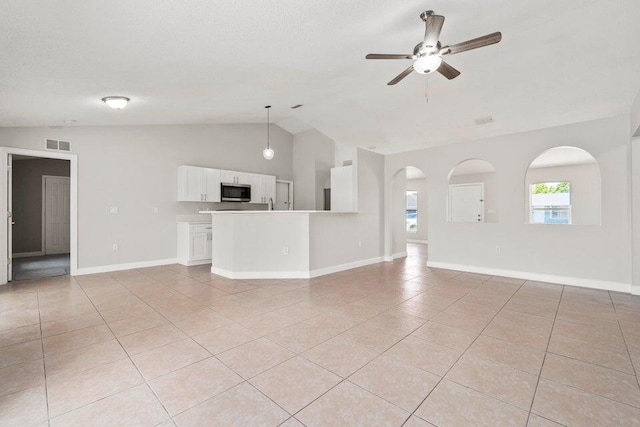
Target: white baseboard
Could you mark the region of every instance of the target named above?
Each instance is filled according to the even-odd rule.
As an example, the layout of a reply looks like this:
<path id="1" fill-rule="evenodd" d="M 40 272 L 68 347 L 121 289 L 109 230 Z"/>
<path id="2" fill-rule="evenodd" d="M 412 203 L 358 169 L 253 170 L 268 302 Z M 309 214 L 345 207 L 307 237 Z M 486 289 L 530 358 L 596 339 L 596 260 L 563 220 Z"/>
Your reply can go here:
<path id="1" fill-rule="evenodd" d="M 406 239 L 406 242 L 409 243 L 426 244 L 428 244 L 428 240 L 409 239 L 408 239 Z"/>
<path id="2" fill-rule="evenodd" d="M 40 256 L 44 256 L 44 252 L 40 251 L 35 251 L 37 252 L 29 252 L 17 253 L 13 253 L 11 257 L 14 258 L 34 257 Z"/>
<path id="3" fill-rule="evenodd" d="M 309 271 L 266 271 L 262 272 L 258 271 L 235 272 L 211 266 L 211 271 L 212 273 L 226 278 L 239 280 L 246 279 L 300 279 L 309 278 Z"/>
<path id="4" fill-rule="evenodd" d="M 101 273 L 134 269 L 167 265 L 173 264 L 177 264 L 177 258 L 171 259 L 157 260 L 118 264 L 92 267 L 78 268 L 76 275 L 83 275 Z"/>
<path id="5" fill-rule="evenodd" d="M 257 271 L 235 272 L 211 266 L 211 273 L 231 279 L 308 279 L 346 270 L 352 269 L 378 263 L 383 261 L 382 257 L 367 259 L 313 270 L 291 271 Z"/>
<path id="6" fill-rule="evenodd" d="M 631 284 L 599 280 L 537 273 L 486 267 L 456 264 L 432 261 L 427 261 L 427 267 L 461 271 L 489 275 L 515 278 L 519 279 L 537 281 L 558 284 L 613 291 L 628 293 L 632 292 Z M 640 288 L 636 291 L 640 294 Z"/>
<path id="7" fill-rule="evenodd" d="M 379 263 L 383 261 L 383 257 L 376 257 L 374 258 L 366 259 L 343 264 L 323 268 L 310 271 L 310 277 L 312 278 L 338 272 L 352 269 L 369 265 Z"/>
<path id="8" fill-rule="evenodd" d="M 397 259 L 407 257 L 408 255 L 406 251 L 402 252 L 395 253 L 390 256 L 386 256 L 382 259 L 386 262 L 391 262 Z"/>
<path id="9" fill-rule="evenodd" d="M 177 260 L 177 263 L 186 266 L 195 266 L 199 265 L 212 264 L 212 259 L 204 260 L 190 261 L 182 259 Z"/>

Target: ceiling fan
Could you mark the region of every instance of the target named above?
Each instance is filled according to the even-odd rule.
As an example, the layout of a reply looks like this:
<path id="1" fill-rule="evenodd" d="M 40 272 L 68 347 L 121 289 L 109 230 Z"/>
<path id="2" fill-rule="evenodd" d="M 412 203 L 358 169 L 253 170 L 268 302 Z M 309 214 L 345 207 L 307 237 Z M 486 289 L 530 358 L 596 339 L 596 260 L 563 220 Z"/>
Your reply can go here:
<path id="1" fill-rule="evenodd" d="M 450 80 L 455 78 L 460 75 L 460 72 L 445 62 L 442 57 L 447 55 L 451 55 L 501 42 L 502 34 L 497 32 L 456 44 L 442 47 L 439 38 L 445 18 L 440 15 L 434 15 L 433 11 L 429 10 L 422 13 L 419 17 L 426 23 L 426 30 L 424 40 L 416 45 L 412 54 L 368 54 L 365 59 L 410 59 L 415 61 L 412 65 L 388 83 L 388 85 L 395 85 L 407 76 L 413 71 L 423 74 L 428 74 L 432 72 L 437 71 Z"/>

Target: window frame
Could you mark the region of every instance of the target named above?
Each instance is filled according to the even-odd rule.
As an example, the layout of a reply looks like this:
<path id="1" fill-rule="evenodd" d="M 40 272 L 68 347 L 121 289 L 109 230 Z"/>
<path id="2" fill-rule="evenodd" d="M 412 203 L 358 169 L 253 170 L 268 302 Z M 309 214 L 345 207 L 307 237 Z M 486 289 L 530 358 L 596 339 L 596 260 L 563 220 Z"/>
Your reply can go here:
<path id="1" fill-rule="evenodd" d="M 531 225 L 573 225 L 572 210 L 572 187 L 571 181 L 565 180 L 548 180 L 546 181 L 530 183 L 528 187 L 529 201 L 529 219 L 528 223 Z M 569 204 L 565 206 L 543 206 L 536 209 L 533 204 L 533 188 L 540 184 L 559 184 L 562 183 L 569 183 Z M 555 223 L 537 222 L 533 222 L 533 215 L 534 211 L 548 211 L 552 212 L 557 211 L 568 211 L 568 223 Z"/>
<path id="2" fill-rule="evenodd" d="M 418 209 L 418 190 L 414 190 L 406 189 L 405 192 L 405 233 L 416 234 L 418 233 L 418 214 L 419 216 Z M 415 213 L 415 230 L 410 230 L 407 225 L 408 214 L 411 212 Z M 408 196 L 410 192 L 415 193 L 415 197 L 416 201 L 415 209 L 410 209 L 407 202 Z"/>

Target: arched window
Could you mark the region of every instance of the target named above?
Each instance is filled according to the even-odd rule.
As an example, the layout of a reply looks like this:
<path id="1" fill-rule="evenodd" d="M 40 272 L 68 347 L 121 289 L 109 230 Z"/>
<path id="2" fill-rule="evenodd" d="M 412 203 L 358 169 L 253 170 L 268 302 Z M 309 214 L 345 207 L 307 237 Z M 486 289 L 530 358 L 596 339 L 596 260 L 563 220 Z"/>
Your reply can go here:
<path id="1" fill-rule="evenodd" d="M 599 167 L 594 157 L 585 150 L 575 147 L 562 146 L 553 148 L 544 152 L 531 162 L 527 171 L 525 182 L 527 198 L 528 216 L 527 222 L 531 224 L 556 224 L 599 225 L 601 221 L 601 183 Z"/>

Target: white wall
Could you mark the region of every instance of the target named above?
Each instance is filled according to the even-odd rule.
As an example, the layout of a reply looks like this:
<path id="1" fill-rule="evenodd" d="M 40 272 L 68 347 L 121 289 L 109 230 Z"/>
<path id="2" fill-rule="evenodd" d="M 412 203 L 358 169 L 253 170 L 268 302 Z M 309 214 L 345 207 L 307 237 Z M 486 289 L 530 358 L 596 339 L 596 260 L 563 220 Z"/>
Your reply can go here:
<path id="1" fill-rule="evenodd" d="M 310 264 L 312 269 L 318 269 L 341 263 L 354 262 L 379 258 L 383 256 L 384 248 L 384 225 L 383 221 L 384 209 L 384 156 L 366 150 L 358 149 L 354 163 L 357 172 L 358 201 L 357 213 L 352 215 L 348 214 L 341 215 L 339 221 L 332 216 L 328 217 L 319 216 L 311 222 L 310 239 Z M 340 236 L 340 244 L 336 244 L 335 236 Z"/>
<path id="2" fill-rule="evenodd" d="M 78 268 L 176 258 L 176 214 L 196 213 L 200 207 L 215 209 L 217 204 L 177 202 L 177 166 L 185 164 L 276 175 L 280 179 L 292 180 L 292 136 L 277 126 L 271 127 L 272 145 L 276 153 L 274 160 L 268 161 L 261 157 L 265 142 L 264 125 L 174 125 L 164 126 L 73 127 L 55 128 L 0 128 L 0 146 L 42 150 L 45 138 L 61 139 L 72 142 L 72 153 L 78 155 L 79 180 L 79 249 Z M 115 215 L 108 213 L 111 206 L 119 206 L 119 214 Z M 118 243 L 120 249 L 114 252 L 111 247 L 113 243 Z M 152 214 L 153 207 L 159 207 L 159 214 Z"/>
<path id="3" fill-rule="evenodd" d="M 407 186 L 406 171 L 402 170 L 396 174 L 393 180 L 391 194 L 392 204 L 391 212 L 393 225 L 392 238 L 392 254 L 395 256 L 406 253 L 406 241 L 407 237 L 405 217 L 406 213 L 406 192 Z"/>
<path id="4" fill-rule="evenodd" d="M 428 210 L 429 262 L 497 273 L 504 272 L 588 286 L 605 287 L 628 291 L 631 280 L 631 245 L 630 200 L 629 115 L 450 145 L 386 156 L 385 165 L 387 189 L 391 187 L 391 178 L 396 170 L 409 165 L 418 167 L 426 173 L 429 202 Z M 559 227 L 549 227 L 526 224 L 527 206 L 525 202 L 525 177 L 528 166 L 541 152 L 556 146 L 575 146 L 591 153 L 599 163 L 602 180 L 602 225 Z M 447 175 L 453 166 L 468 158 L 482 158 L 494 165 L 500 195 L 500 223 L 467 224 L 446 223 Z M 501 247 L 501 253 L 496 253 L 496 247 Z"/>
<path id="5" fill-rule="evenodd" d="M 632 105 L 631 110 L 631 136 L 640 136 L 640 91 L 639 91 Z"/>
<path id="6" fill-rule="evenodd" d="M 597 164 L 584 164 L 582 165 L 572 165 L 529 169 L 526 176 L 525 199 L 525 203 L 529 203 L 529 197 L 528 190 L 531 184 L 546 182 L 570 182 L 570 199 L 573 225 L 599 225 L 601 221 L 601 181 L 599 168 Z M 528 223 L 528 215 L 524 220 Z"/>
<path id="7" fill-rule="evenodd" d="M 413 190 L 418 192 L 418 213 L 417 218 L 418 228 L 417 233 L 405 233 L 406 240 L 407 239 L 426 241 L 428 240 L 428 228 L 427 224 L 428 220 L 428 207 L 427 184 L 427 180 L 423 178 L 421 179 L 412 179 L 406 181 L 406 190 Z M 403 230 L 407 230 L 405 226 Z"/>
<path id="8" fill-rule="evenodd" d="M 294 191 L 294 210 L 322 210 L 324 206 L 324 188 L 328 188 L 330 180 L 330 169 L 335 165 L 335 144 L 333 140 L 315 129 L 311 129 L 293 136 L 293 169 Z"/>

